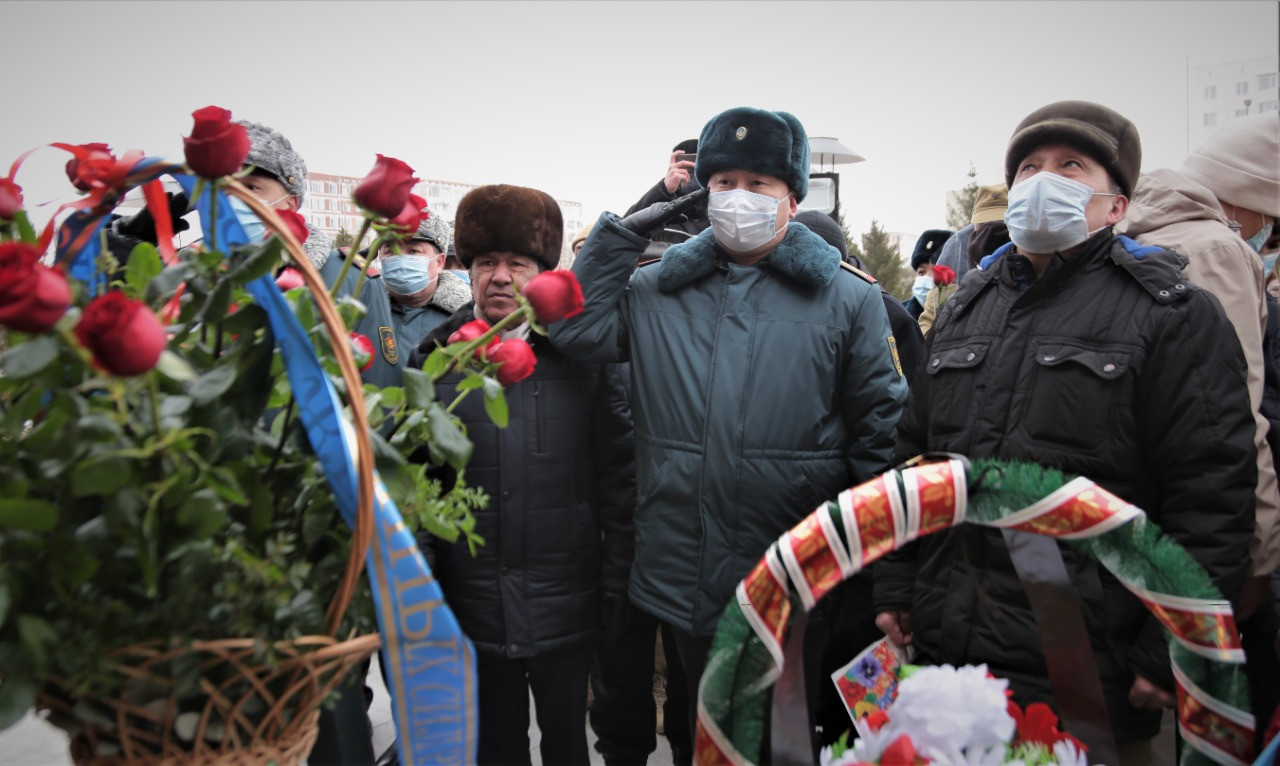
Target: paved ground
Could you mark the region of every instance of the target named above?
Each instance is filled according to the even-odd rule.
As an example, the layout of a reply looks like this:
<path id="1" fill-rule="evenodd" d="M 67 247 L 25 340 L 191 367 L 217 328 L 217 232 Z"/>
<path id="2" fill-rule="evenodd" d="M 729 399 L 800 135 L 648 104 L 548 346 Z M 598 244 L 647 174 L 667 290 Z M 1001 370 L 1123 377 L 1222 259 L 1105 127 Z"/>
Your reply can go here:
<path id="1" fill-rule="evenodd" d="M 38 716 L 31 714 L 22 722 L 0 733 L 0 766 L 73 766 L 68 751 L 68 737 L 61 731 L 51 726 Z M 390 701 L 382 681 L 375 657 L 368 679 L 376 694 L 369 713 L 374 725 L 374 753 L 382 753 L 394 741 L 394 727 L 391 719 Z M 670 750 L 664 737 L 658 737 L 658 749 L 649 759 L 650 766 L 670 766 L 672 762 Z M 535 724 L 530 734 L 532 763 L 536 766 L 542 766 L 538 751 L 539 736 Z M 592 765 L 603 765 L 603 759 L 591 747 Z M 589 745 L 594 745 L 595 737 L 587 726 Z"/>

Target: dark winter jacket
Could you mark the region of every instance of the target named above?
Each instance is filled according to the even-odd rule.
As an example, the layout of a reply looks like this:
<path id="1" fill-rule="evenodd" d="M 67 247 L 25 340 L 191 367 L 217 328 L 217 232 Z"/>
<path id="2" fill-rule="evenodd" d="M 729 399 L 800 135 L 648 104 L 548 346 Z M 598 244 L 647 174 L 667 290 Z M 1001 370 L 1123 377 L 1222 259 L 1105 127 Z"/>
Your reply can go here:
<path id="1" fill-rule="evenodd" d="M 1087 477 L 1139 507 L 1204 565 L 1225 596 L 1236 597 L 1247 567 L 1256 473 L 1252 418 L 1240 345 L 1216 298 L 1181 278 L 1181 257 L 1114 236 L 1108 228 L 1067 261 L 1056 256 L 1040 279 L 1030 279 L 1030 263 L 1006 247 L 984 260 L 984 271 L 971 271 L 926 338 L 925 358 L 899 432 L 899 457 L 930 450 L 1030 461 Z M 999 531 L 963 527 L 920 539 L 910 554 L 886 561 L 874 570 L 877 608 L 910 609 L 916 647 L 926 662 L 960 664 L 986 662 L 995 675 L 1009 679 L 1021 703 L 1052 700 L 1033 616 Z M 1116 737 L 1120 741 L 1149 738 L 1159 729 L 1159 713 L 1130 708 L 1126 697 L 1136 672 L 1169 690 L 1174 689 L 1161 627 L 1114 577 L 1076 548 L 1061 544 L 1069 578 L 1077 587 Z"/>
<path id="2" fill-rule="evenodd" d="M 878 288 L 840 267 L 838 252 L 802 225 L 791 224 L 781 244 L 757 266 L 736 266 L 718 249 L 711 230 L 667 250 L 660 262 L 631 271 L 647 240 L 619 226 L 617 217 L 605 212 L 573 266 L 587 298 L 584 313 L 551 326 L 551 339 L 567 354 L 599 361 L 630 359 L 637 442 L 638 506 L 636 520 L 636 557 L 628 592 L 634 604 L 683 630 L 702 635 L 712 634 L 737 583 L 755 565 L 770 543 L 822 502 L 886 469 L 906 389 L 894 356 L 888 322 Z"/>
<path id="3" fill-rule="evenodd" d="M 674 220 L 665 222 L 662 227 L 646 233 L 654 243 L 676 244 L 686 241 L 710 227 L 707 208 L 707 201 L 705 197 L 691 209 Z M 630 215 L 658 203 L 668 202 L 696 191 L 702 187 L 694 180 L 679 186 L 674 194 L 667 192 L 664 178 L 642 196 L 638 202 L 628 209 L 626 215 Z M 655 251 L 650 247 L 650 253 Z"/>
<path id="4" fill-rule="evenodd" d="M 432 537 L 423 540 L 424 553 L 463 629 L 480 651 L 500 653 L 510 658 L 531 656 L 592 641 L 598 632 L 598 600 L 602 590 L 624 592 L 632 556 L 635 497 L 634 444 L 624 370 L 615 365 L 576 362 L 559 353 L 544 337 L 531 337 L 537 363 L 532 376 L 505 389 L 510 418 L 507 428 L 497 428 L 485 413 L 481 392 L 472 392 L 456 409 L 475 448 L 464 473 L 467 485 L 482 488 L 489 497 L 488 509 L 475 512 L 476 532 L 486 540 L 473 559 L 465 541 L 451 544 Z M 426 337 L 410 361 L 419 366 L 427 353 L 474 316 L 474 304 L 467 304 Z M 445 403 L 454 400 L 460 375 L 449 375 L 437 382 L 437 397 Z"/>

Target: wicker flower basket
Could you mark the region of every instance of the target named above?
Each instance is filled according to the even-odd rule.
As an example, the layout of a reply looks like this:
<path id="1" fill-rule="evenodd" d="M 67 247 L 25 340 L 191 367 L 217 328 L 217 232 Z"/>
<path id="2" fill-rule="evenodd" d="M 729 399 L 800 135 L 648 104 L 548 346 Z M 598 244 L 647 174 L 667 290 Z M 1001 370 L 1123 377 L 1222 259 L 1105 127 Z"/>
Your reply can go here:
<path id="1" fill-rule="evenodd" d="M 123 688 L 109 697 L 70 689 L 55 677 L 37 703 L 51 712 L 51 721 L 71 733 L 71 754 L 75 764 L 102 766 L 200 765 L 289 766 L 304 762 L 316 740 L 320 705 L 350 669 L 361 664 L 381 646 L 378 633 L 340 641 L 329 634 L 271 643 L 252 638 L 230 638 L 179 643 L 157 640 L 114 649 L 106 655 L 113 674 L 123 677 Z M 373 454 L 359 373 L 348 343 L 334 343 L 352 414 L 359 485 L 355 526 L 347 569 L 326 613 L 328 630 L 335 633 L 362 574 L 373 525 Z M 331 338 L 346 339 L 347 332 L 320 275 L 305 256 L 300 244 L 274 213 L 237 182 L 230 180 L 224 190 L 246 202 L 284 243 L 313 297 Z M 202 704 L 180 703 L 175 676 L 195 673 L 203 698 Z"/>

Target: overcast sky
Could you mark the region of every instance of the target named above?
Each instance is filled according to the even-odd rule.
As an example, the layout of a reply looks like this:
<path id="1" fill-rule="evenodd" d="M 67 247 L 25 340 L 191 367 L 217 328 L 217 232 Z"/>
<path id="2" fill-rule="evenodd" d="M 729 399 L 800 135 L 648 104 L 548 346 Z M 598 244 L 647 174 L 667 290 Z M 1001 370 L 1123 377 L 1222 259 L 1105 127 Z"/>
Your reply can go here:
<path id="1" fill-rule="evenodd" d="M 1028 112 L 1055 100 L 1077 98 L 1105 103 L 1136 122 L 1144 145 L 1144 169 L 1179 165 L 1187 149 L 1187 66 L 1274 55 L 1280 47 L 1280 5 L 1272 0 L 1197 2 L 620 2 L 44 2 L 2 2 L 6 114 L 0 133 L 0 162 L 48 141 L 91 142 L 177 159 L 194 110 L 213 103 L 284 132 L 314 171 L 363 176 L 378 152 L 403 159 L 423 178 L 528 185 L 583 204 L 589 221 L 603 210 L 623 211 L 664 174 L 671 145 L 698 134 L 705 121 L 726 108 L 744 105 L 793 112 L 813 136 L 834 136 L 867 159 L 841 168 L 841 200 L 855 234 L 877 218 L 887 230 L 912 233 L 945 224 L 945 192 L 962 186 L 971 161 L 982 184 L 1003 181 L 1002 154 L 1012 129 Z M 48 200 L 68 189 L 59 169 L 68 155 L 48 149 L 37 153 L 18 176 L 30 203 Z"/>

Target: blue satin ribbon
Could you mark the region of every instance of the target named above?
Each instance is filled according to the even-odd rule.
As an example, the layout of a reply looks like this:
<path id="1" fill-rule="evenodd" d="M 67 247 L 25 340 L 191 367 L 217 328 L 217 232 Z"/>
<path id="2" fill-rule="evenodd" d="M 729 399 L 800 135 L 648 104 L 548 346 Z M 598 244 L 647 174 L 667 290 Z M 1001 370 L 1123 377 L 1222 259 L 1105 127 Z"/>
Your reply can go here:
<path id="1" fill-rule="evenodd" d="M 406 766 L 431 763 L 474 763 L 476 747 L 477 698 L 474 648 L 460 628 L 415 541 L 379 476 L 374 472 L 374 537 L 366 559 L 382 640 L 381 659 L 388 678 L 400 760 Z M 279 347 L 309 441 L 320 460 L 343 517 L 354 529 L 358 494 L 354 431 L 342 418 L 340 401 L 305 332 L 269 274 L 248 283 L 246 289 L 266 312 Z M 57 259 L 67 264 L 69 274 L 88 283 L 95 278 L 100 230 L 106 211 L 77 211 L 59 229 Z M 195 204 L 205 231 L 216 231 L 216 244 L 223 249 L 249 241 L 224 194 L 207 185 Z M 128 177 L 126 189 L 169 173 L 193 199 L 198 178 L 181 173 L 181 167 L 148 157 L 137 164 Z M 217 218 L 210 227 L 212 193 L 217 193 Z"/>

